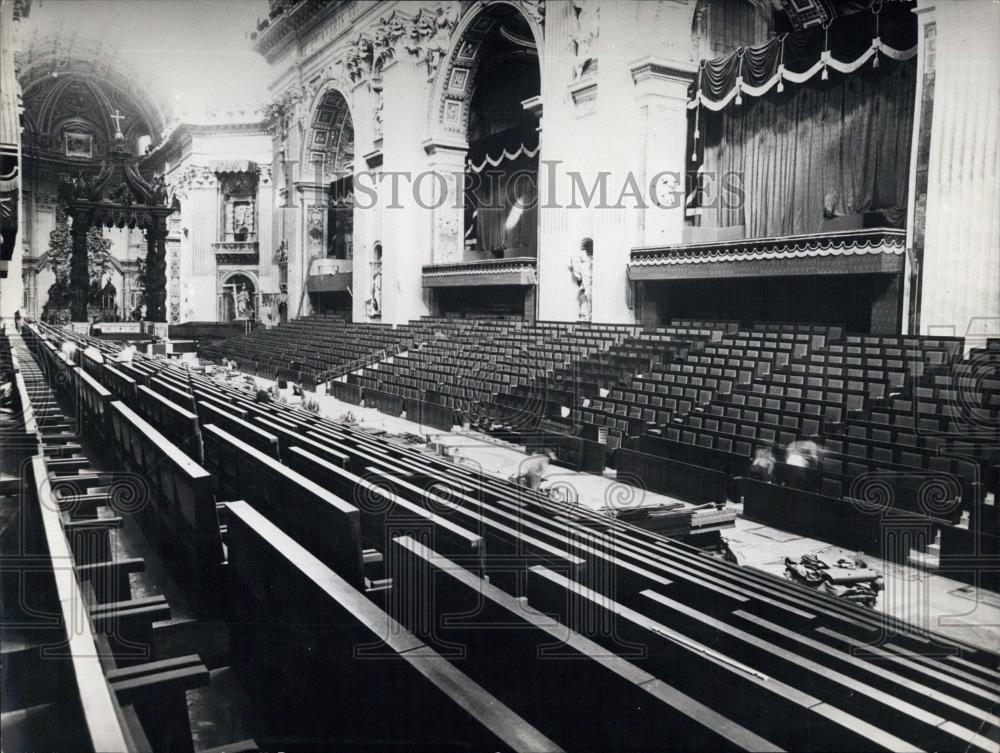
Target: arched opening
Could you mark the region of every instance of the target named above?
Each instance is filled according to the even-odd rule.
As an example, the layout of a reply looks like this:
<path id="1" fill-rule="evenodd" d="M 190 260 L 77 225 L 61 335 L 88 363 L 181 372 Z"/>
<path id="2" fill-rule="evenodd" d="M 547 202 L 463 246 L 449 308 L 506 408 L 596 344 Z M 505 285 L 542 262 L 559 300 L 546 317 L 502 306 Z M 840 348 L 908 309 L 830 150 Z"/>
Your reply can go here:
<path id="1" fill-rule="evenodd" d="M 516 6 L 505 2 L 490 4 L 465 20 L 439 77 L 435 127 L 442 140 L 466 144 L 461 215 L 442 216 L 437 222 L 443 254 L 435 250 L 435 265 L 424 273 L 424 285 L 433 289 L 434 309 L 444 315 L 495 315 L 534 318 L 535 308 L 535 273 L 538 250 L 538 201 L 540 89 L 541 75 L 536 30 Z M 460 236 L 460 248 L 449 245 Z"/>
<path id="2" fill-rule="evenodd" d="M 308 286 L 311 306 L 314 311 L 350 314 L 351 306 L 350 290 L 354 252 L 354 199 L 353 180 L 354 158 L 354 127 L 348 103 L 341 92 L 331 89 L 322 96 L 314 111 L 307 140 L 308 159 L 314 171 L 316 182 L 324 187 L 325 204 L 307 207 L 307 252 L 310 262 Z"/>
<path id="3" fill-rule="evenodd" d="M 458 66 L 451 72 L 452 80 L 468 77 L 468 108 L 465 130 L 468 145 L 464 232 L 466 260 L 537 256 L 537 185 L 539 142 L 538 119 L 528 106 L 540 95 L 540 73 L 537 52 L 530 27 L 522 14 L 511 6 L 497 5 L 489 8 L 470 26 L 470 33 L 481 32 L 476 45 L 467 40 L 458 48 L 458 60 L 466 53 L 474 56 L 467 74 Z"/>
<path id="4" fill-rule="evenodd" d="M 257 317 L 258 305 L 256 285 L 251 277 L 242 273 L 235 273 L 224 279 L 220 286 L 218 294 L 219 322 L 244 321 L 254 321 Z"/>

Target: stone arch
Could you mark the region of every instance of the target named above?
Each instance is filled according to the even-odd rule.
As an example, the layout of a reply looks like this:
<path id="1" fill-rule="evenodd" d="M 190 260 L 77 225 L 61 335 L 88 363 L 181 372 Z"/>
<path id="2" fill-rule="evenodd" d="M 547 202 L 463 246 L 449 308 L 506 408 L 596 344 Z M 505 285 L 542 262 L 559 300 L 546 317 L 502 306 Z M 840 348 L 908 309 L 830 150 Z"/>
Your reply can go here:
<path id="1" fill-rule="evenodd" d="M 345 92 L 345 88 L 337 80 L 329 80 L 321 87 L 313 98 L 308 111 L 308 120 L 305 124 L 301 155 L 302 171 L 314 170 L 317 182 L 329 183 L 342 176 L 347 168 L 353 167 L 355 152 L 354 116 L 349 96 Z"/>
<path id="2" fill-rule="evenodd" d="M 530 32 L 530 38 L 525 39 L 535 51 L 539 70 L 539 81 L 544 80 L 543 43 L 543 30 L 537 14 L 529 12 L 523 4 L 510 0 L 483 0 L 472 4 L 466 9 L 452 35 L 450 48 L 439 66 L 430 102 L 429 123 L 432 137 L 448 137 L 464 139 L 468 124 L 469 107 L 474 89 L 474 83 L 482 61 L 482 42 L 493 32 L 499 19 L 505 14 L 516 13 Z"/>

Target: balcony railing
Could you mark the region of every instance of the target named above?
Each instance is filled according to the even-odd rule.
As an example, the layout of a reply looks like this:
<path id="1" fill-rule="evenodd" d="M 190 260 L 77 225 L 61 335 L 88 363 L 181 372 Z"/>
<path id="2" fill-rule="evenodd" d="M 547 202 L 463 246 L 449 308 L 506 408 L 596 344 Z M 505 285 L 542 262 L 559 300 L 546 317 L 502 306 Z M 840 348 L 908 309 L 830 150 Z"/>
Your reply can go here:
<path id="1" fill-rule="evenodd" d="M 307 285 L 309 292 L 335 292 L 347 290 L 352 284 L 353 274 L 353 259 L 325 258 L 313 260 L 310 264 Z"/>
<path id="2" fill-rule="evenodd" d="M 447 264 L 425 265 L 422 269 L 423 287 L 448 287 L 505 285 L 527 286 L 536 285 L 537 258 L 531 257 L 513 257 L 504 259 L 474 260 Z"/>
<path id="3" fill-rule="evenodd" d="M 866 228 L 843 231 L 768 238 L 724 240 L 670 246 L 633 248 L 630 255 L 629 275 L 632 280 L 646 280 L 723 277 L 753 277 L 771 275 L 801 275 L 891 273 L 902 271 L 905 252 L 905 231 L 893 228 Z"/>

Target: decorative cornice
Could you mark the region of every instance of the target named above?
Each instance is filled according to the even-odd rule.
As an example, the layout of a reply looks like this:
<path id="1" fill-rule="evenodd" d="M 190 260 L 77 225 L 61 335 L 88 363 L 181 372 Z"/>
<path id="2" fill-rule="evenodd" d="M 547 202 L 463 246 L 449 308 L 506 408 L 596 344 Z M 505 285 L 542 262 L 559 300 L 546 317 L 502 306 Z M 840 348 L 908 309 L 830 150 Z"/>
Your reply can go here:
<path id="1" fill-rule="evenodd" d="M 697 74 L 697 66 L 691 63 L 670 60 L 656 56 L 645 56 L 629 63 L 629 69 L 634 83 L 639 84 L 645 81 L 654 80 L 682 84 L 686 87 L 692 82 Z"/>
<path id="2" fill-rule="evenodd" d="M 570 83 L 567 88 L 572 98 L 575 105 L 579 105 L 591 104 L 596 100 L 598 84 L 596 75 L 587 75 Z"/>
<path id="3" fill-rule="evenodd" d="M 439 137 L 425 140 L 422 143 L 425 153 L 430 156 L 446 154 L 450 153 L 459 154 L 464 158 L 468 150 L 468 144 L 464 139 L 458 138 Z"/>
<path id="4" fill-rule="evenodd" d="M 218 242 L 210 244 L 218 264 L 259 264 L 259 245 L 257 241 L 247 242 Z"/>

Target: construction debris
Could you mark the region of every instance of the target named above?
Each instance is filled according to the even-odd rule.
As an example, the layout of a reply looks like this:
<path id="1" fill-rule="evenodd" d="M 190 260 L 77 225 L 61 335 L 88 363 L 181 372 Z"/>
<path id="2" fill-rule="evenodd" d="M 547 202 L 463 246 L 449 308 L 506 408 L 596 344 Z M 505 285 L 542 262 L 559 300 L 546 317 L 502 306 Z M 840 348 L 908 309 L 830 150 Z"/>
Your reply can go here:
<path id="1" fill-rule="evenodd" d="M 878 594 L 884 587 L 882 574 L 869 568 L 863 559 L 840 558 L 835 564 L 831 565 L 814 555 L 804 555 L 799 561 L 787 556 L 785 560 L 785 571 L 786 577 L 809 586 L 825 593 L 842 598 L 873 608 L 877 600 Z"/>

